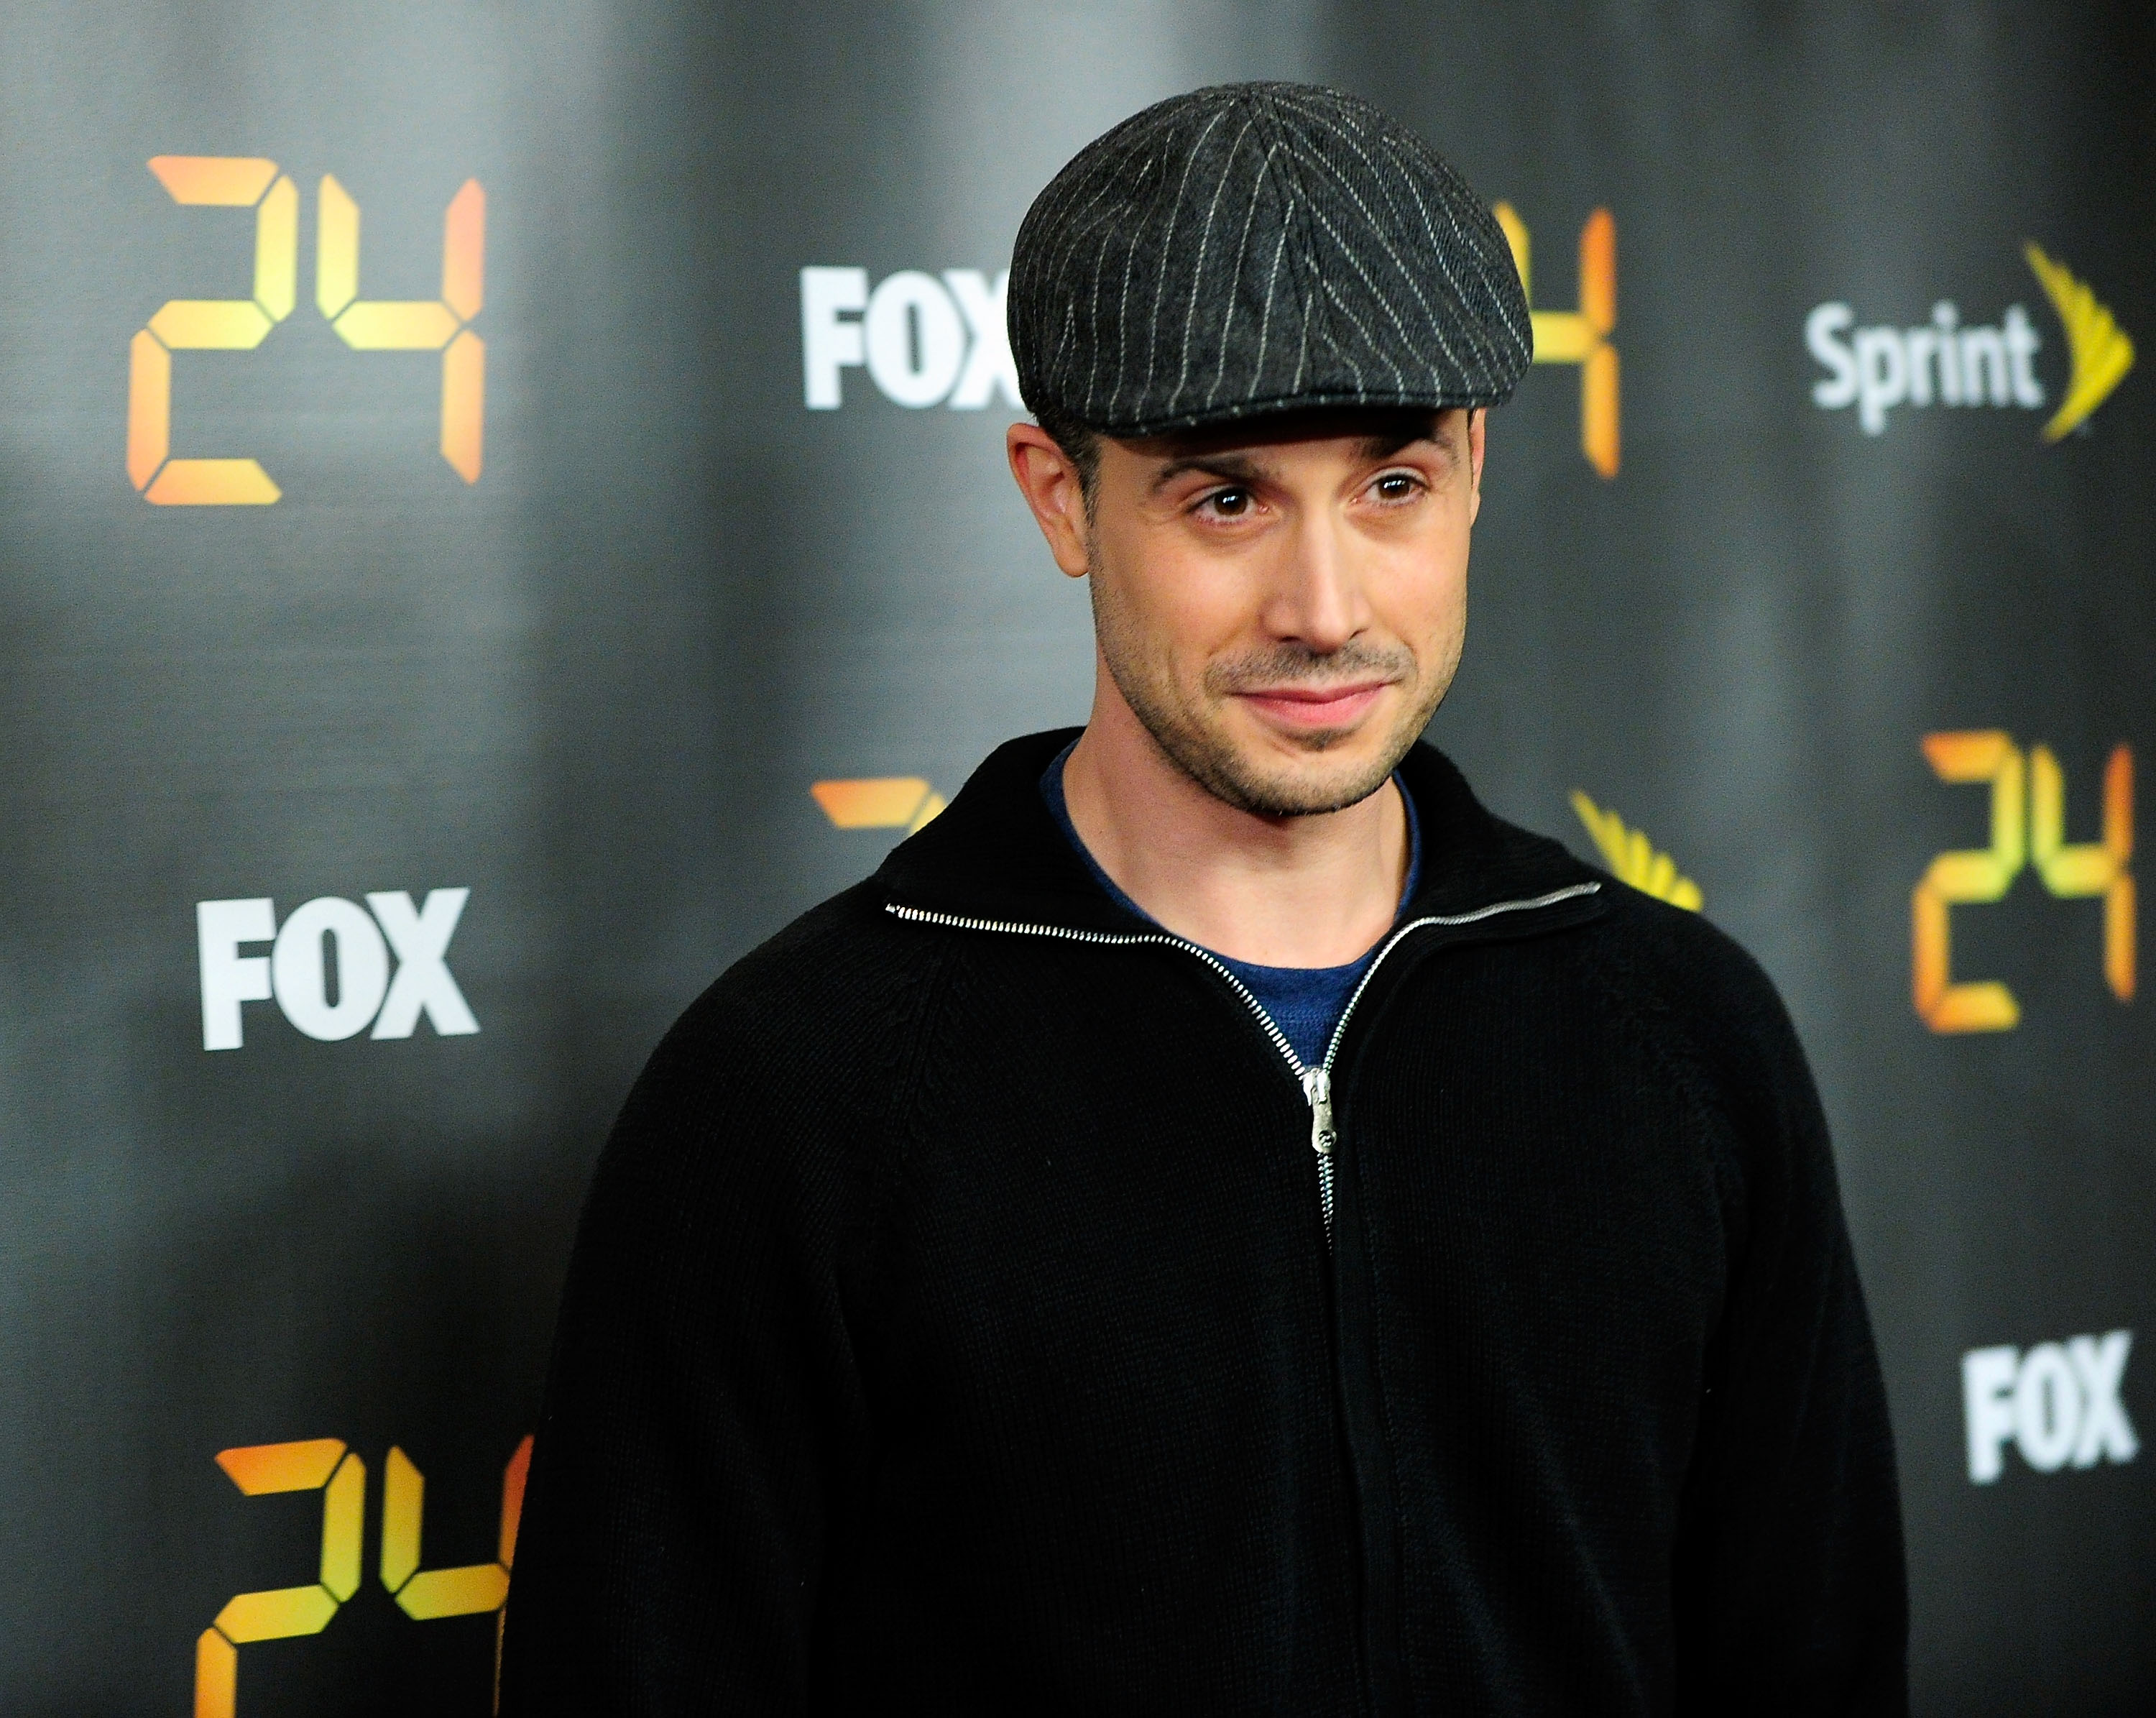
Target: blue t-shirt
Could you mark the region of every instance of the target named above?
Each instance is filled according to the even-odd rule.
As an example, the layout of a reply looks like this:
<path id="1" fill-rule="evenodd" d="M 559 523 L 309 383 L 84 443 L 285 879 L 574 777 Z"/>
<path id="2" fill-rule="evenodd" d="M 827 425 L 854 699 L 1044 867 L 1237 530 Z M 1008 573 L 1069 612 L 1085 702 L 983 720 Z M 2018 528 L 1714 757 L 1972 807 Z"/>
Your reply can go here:
<path id="1" fill-rule="evenodd" d="M 1382 939 L 1358 959 L 1342 966 L 1310 969 L 1263 966 L 1214 954 L 1256 999 L 1286 1035 L 1306 1067 L 1322 1063 L 1330 1039 L 1357 986 L 1375 957 Z M 1086 847 L 1070 817 L 1063 789 L 1063 771 L 1075 740 L 1055 756 L 1041 779 L 1040 791 L 1058 826 L 1105 891 L 1123 908 L 1149 923 L 1156 923 L 1107 876 Z M 1399 786 L 1407 820 L 1409 863 L 1400 903 L 1403 908 L 1416 890 L 1420 861 L 1419 829 L 1414 802 L 1404 786 Z"/>

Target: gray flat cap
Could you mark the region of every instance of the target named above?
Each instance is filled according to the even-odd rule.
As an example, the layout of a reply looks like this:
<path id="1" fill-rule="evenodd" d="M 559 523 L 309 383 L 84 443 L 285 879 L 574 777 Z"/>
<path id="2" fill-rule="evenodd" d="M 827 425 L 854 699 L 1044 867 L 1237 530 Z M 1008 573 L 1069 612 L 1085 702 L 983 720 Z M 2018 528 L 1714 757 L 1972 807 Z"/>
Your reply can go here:
<path id="1" fill-rule="evenodd" d="M 1368 103 L 1320 85 L 1259 82 L 1209 88 L 1168 99 L 1126 120 L 1081 151 L 1034 200 L 1016 239 L 1007 302 L 1011 350 L 1028 408 L 1125 439 L 1290 410 L 1341 406 L 1437 408 L 1497 404 L 1508 398 L 1532 357 L 1529 309 L 1502 229 L 1460 176 L 1426 144 Z"/>

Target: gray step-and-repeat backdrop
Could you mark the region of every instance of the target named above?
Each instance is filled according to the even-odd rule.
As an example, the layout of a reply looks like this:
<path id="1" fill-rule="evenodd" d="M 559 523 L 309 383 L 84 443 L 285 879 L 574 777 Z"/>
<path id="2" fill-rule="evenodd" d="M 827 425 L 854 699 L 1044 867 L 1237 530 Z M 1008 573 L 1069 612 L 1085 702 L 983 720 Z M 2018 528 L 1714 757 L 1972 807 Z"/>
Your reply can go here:
<path id="1" fill-rule="evenodd" d="M 2151 386 L 2133 343 L 2156 336 L 2152 18 L 2146 7 L 1295 3 L 379 3 L 0 0 L 0 1709 L 13 1715 L 484 1713 L 553 1303 L 584 1178 L 641 1055 L 708 979 L 801 909 L 863 874 L 1006 735 L 1083 718 L 1091 669 L 1084 593 L 1054 573 L 1001 466 L 1014 394 L 999 321 L 1011 234 L 1033 193 L 1083 141 L 1163 94 L 1250 75 L 1332 80 L 1419 127 L 1504 211 L 1536 305 L 1538 363 L 1493 425 L 1467 666 L 1434 732 L 1496 808 L 1710 915 L 1756 950 L 1789 997 L 1825 1088 L 1890 1383 L 1906 1480 L 1919 1709 L 1932 1715 L 2146 1712 L 2156 1693 L 2156 1396 L 2136 1339 L 2154 1314 L 2156 1002 L 2138 982 L 2135 828 L 2156 746 Z"/>

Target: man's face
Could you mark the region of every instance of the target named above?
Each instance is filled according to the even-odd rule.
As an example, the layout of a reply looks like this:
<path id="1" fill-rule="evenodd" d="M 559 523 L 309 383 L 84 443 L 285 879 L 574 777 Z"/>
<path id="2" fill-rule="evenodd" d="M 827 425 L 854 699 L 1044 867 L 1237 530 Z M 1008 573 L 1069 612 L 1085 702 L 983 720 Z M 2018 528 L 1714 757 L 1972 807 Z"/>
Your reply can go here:
<path id="1" fill-rule="evenodd" d="M 1137 443 L 1103 441 L 1085 551 L 1101 657 L 1122 697 L 1174 764 L 1223 801 L 1261 816 L 1304 816 L 1353 805 L 1380 787 L 1426 725 L 1451 683 L 1462 648 L 1471 529 L 1478 508 L 1484 414 L 1456 409 L 1427 417 L 1373 413 L 1340 414 Z"/>

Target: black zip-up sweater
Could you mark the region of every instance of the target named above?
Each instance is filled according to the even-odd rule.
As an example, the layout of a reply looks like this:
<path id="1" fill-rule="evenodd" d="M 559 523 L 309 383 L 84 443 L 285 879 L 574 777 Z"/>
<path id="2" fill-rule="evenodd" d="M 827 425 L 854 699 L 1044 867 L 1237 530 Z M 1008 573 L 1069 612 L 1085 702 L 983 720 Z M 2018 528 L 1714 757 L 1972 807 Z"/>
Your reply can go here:
<path id="1" fill-rule="evenodd" d="M 732 968 L 680 1019 L 638 1082 L 600 1164 L 570 1267 L 506 1626 L 503 1710 L 513 1717 L 712 1713 L 1842 1714 L 1904 1711 L 1905 1590 L 1893 1457 L 1881 1386 L 1815 1088 L 1782 1007 L 1758 968 L 1705 920 L 1636 893 L 1484 811 L 1442 755 L 1418 747 L 1401 769 L 1424 832 L 1424 881 L 1333 1042 L 1331 1238 L 1322 1215 L 1313 1085 L 1220 969 L 1111 903 L 1051 820 L 1036 785 L 1065 733 L 1005 745 L 872 879 L 816 909 Z"/>

